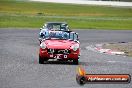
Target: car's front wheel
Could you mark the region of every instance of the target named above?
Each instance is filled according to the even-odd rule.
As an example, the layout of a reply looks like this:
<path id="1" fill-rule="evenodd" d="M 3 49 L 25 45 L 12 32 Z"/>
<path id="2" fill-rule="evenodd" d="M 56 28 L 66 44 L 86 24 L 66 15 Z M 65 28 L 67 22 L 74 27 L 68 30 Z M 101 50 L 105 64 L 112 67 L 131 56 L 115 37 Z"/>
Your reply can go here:
<path id="1" fill-rule="evenodd" d="M 77 58 L 76 60 L 73 60 L 73 64 L 78 65 L 79 62 Z"/>
<path id="2" fill-rule="evenodd" d="M 45 61 L 48 61 L 48 59 L 42 58 L 39 54 L 39 64 L 44 64 Z"/>
<path id="3" fill-rule="evenodd" d="M 39 57 L 39 64 L 43 64 L 44 62 L 43 58 L 40 57 L 40 54 Z"/>

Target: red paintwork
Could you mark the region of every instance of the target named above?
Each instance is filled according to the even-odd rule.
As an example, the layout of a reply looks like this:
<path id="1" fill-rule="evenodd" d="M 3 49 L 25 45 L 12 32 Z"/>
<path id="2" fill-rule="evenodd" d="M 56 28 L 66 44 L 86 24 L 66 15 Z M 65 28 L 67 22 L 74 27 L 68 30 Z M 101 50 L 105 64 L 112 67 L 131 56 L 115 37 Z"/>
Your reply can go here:
<path id="1" fill-rule="evenodd" d="M 80 54 L 80 49 L 76 50 L 78 51 L 73 51 L 71 48 L 71 46 L 75 44 L 80 44 L 78 43 L 73 41 L 67 40 L 56 40 L 53 39 L 49 40 L 42 41 L 45 42 L 45 43 L 47 47 L 46 49 L 44 49 L 40 48 L 39 55 L 40 53 L 40 57 L 44 59 L 44 58 L 53 59 L 55 59 L 49 56 L 52 54 L 48 54 L 47 49 L 49 48 L 56 49 L 70 49 L 71 51 L 71 53 L 69 54 L 67 54 L 67 58 L 63 58 L 63 56 L 64 55 L 60 55 L 62 58 L 60 59 L 78 59 L 78 57 Z M 57 54 L 53 54 L 53 56 L 55 55 Z"/>
<path id="2" fill-rule="evenodd" d="M 76 43 L 74 41 L 64 40 L 46 40 L 45 43 L 47 46 L 47 48 L 60 49 L 69 49 L 71 46 L 72 45 Z"/>

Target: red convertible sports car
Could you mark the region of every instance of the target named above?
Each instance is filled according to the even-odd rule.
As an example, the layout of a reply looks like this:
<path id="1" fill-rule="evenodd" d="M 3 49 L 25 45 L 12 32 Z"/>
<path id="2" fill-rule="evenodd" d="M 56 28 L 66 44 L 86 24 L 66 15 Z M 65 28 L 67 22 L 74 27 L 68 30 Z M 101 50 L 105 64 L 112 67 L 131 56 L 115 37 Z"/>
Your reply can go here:
<path id="1" fill-rule="evenodd" d="M 80 56 L 80 45 L 78 37 L 78 34 L 74 32 L 70 31 L 49 31 L 48 35 L 46 37 L 45 35 L 44 41 L 43 39 L 40 45 L 39 56 L 39 63 L 42 64 L 45 62 L 46 62 L 50 59 L 55 59 L 59 61 L 73 61 L 74 64 L 78 64 L 78 60 Z"/>

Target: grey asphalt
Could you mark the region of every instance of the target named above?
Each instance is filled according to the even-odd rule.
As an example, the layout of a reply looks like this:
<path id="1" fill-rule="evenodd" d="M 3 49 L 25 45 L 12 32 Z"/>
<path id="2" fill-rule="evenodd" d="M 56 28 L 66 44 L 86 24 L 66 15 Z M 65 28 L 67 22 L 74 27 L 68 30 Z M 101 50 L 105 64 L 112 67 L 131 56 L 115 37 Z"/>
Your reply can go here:
<path id="1" fill-rule="evenodd" d="M 37 63 L 38 59 L 39 44 L 38 37 L 39 29 L 25 29 L 27 28 L 20 29 L 6 28 L 8 29 L 1 28 L 0 31 L 0 88 L 132 88 L 132 83 L 126 84 L 87 84 L 83 86 L 81 86 L 77 84 L 75 79 L 76 75 L 76 69 L 78 65 L 73 65 L 70 63 L 64 63 L 54 62 L 41 65 Z M 92 45 L 100 43 L 113 42 L 132 42 L 132 31 L 123 31 L 125 30 L 120 31 L 100 30 L 74 30 L 79 33 L 81 46 L 81 55 L 80 62 L 79 64 L 83 66 L 86 70 L 88 74 L 128 74 L 132 75 L 132 57 L 127 57 L 112 55 L 103 54 L 87 50 L 87 49 L 84 48 L 89 45 Z"/>

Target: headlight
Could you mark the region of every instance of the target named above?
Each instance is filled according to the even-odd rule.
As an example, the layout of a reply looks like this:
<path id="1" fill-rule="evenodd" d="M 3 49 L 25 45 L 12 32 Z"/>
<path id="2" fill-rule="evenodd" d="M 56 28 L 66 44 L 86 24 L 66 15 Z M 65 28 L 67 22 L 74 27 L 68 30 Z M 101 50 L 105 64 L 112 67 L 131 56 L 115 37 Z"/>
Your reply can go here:
<path id="1" fill-rule="evenodd" d="M 46 49 L 46 45 L 43 41 L 40 45 L 40 46 L 42 49 Z"/>
<path id="2" fill-rule="evenodd" d="M 76 44 L 70 47 L 74 50 L 72 51 L 74 51 L 78 50 L 79 46 L 79 44 Z"/>

